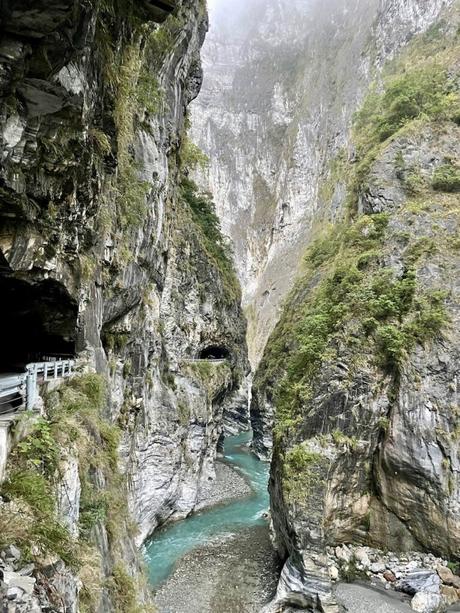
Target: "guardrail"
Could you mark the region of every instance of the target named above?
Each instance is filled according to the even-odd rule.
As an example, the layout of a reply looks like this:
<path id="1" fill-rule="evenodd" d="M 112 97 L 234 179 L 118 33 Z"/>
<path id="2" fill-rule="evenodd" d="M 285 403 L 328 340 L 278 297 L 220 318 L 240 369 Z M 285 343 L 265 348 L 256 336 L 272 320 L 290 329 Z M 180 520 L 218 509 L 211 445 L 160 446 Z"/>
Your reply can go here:
<path id="1" fill-rule="evenodd" d="M 221 363 L 228 362 L 228 359 L 224 358 L 218 358 L 214 359 L 208 358 L 207 359 L 203 358 L 184 358 L 180 361 L 187 363 Z"/>
<path id="2" fill-rule="evenodd" d="M 52 360 L 50 361 L 38 362 L 27 364 L 24 373 L 0 375 L 0 414 L 13 412 L 25 404 L 28 411 L 34 409 L 38 394 L 38 386 L 49 381 L 67 377 L 71 375 L 73 370 L 74 364 L 74 360 Z"/>

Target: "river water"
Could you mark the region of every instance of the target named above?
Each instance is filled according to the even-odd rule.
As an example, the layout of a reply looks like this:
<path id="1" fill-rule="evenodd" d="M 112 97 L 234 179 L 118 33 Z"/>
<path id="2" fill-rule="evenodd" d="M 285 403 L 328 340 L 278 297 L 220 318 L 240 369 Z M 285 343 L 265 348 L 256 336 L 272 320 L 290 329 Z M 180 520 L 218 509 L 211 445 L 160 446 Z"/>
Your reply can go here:
<path id="1" fill-rule="evenodd" d="M 252 491 L 251 495 L 195 514 L 184 520 L 173 523 L 158 531 L 146 546 L 146 554 L 151 584 L 155 590 L 168 579 L 178 562 L 190 552 L 204 546 L 217 539 L 237 534 L 247 529 L 267 525 L 263 516 L 269 506 L 269 498 L 267 489 L 269 465 L 258 460 L 250 451 L 248 447 L 252 433 L 244 433 L 237 436 L 226 438 L 224 448 L 224 456 L 227 463 L 243 473 L 250 484 Z"/>

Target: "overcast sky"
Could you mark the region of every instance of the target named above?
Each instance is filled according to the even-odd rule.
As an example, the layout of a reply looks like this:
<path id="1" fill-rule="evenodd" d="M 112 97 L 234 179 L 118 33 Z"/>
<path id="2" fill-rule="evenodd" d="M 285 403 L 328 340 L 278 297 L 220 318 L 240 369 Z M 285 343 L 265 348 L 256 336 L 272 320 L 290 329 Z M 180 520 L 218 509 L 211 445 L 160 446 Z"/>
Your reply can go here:
<path id="1" fill-rule="evenodd" d="M 233 27 L 242 19 L 244 21 L 248 10 L 253 6 L 259 2 L 259 0 L 207 0 L 210 18 L 210 25 L 218 28 Z"/>

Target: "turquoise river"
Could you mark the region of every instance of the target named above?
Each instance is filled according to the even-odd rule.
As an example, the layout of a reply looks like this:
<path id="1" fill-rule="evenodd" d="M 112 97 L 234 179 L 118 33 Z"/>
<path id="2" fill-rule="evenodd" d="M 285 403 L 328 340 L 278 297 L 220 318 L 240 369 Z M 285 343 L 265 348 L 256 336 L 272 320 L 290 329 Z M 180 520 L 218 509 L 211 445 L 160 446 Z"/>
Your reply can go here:
<path id="1" fill-rule="evenodd" d="M 252 495 L 192 515 L 186 519 L 170 524 L 159 530 L 146 546 L 146 555 L 151 583 L 154 588 L 158 588 L 170 575 L 177 561 L 190 551 L 207 543 L 210 539 L 220 535 L 230 534 L 244 528 L 264 523 L 263 515 L 269 508 L 269 498 L 267 489 L 269 465 L 258 460 L 250 451 L 248 447 L 252 433 L 245 433 L 238 436 L 230 437 L 225 441 L 224 452 L 225 461 L 245 475 L 252 488 Z"/>

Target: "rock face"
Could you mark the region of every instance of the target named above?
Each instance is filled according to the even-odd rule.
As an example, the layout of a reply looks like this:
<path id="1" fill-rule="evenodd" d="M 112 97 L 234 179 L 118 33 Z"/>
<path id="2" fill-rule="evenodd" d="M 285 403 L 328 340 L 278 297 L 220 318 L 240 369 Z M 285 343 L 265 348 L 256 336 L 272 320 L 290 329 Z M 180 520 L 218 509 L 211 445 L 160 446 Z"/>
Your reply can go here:
<path id="1" fill-rule="evenodd" d="M 320 123 L 323 106 L 318 104 L 319 130 L 315 153 L 322 152 L 323 163 L 313 171 L 317 187 L 310 215 L 317 236 L 304 257 L 302 269 L 282 311 L 281 318 L 269 340 L 255 378 L 253 406 L 253 422 L 260 454 L 269 454 L 269 429 L 273 426 L 274 446 L 270 485 L 274 536 L 285 562 L 276 607 L 299 606 L 317 611 L 336 611 L 338 605 L 331 590 L 326 547 L 342 544 L 367 545 L 399 551 L 428 551 L 454 561 L 460 556 L 459 514 L 457 373 L 460 359 L 458 337 L 460 266 L 458 251 L 460 180 L 458 58 L 456 35 L 460 7 L 455 3 L 446 7 L 423 2 L 381 2 L 370 22 L 362 28 L 340 30 L 349 48 L 362 50 L 358 66 L 350 62 L 358 76 L 344 84 L 339 78 L 324 95 L 335 137 Z M 445 597 L 422 590 L 413 603 L 414 610 L 437 610 L 448 603 L 448 589 Z M 370 88 L 350 132 L 351 116 L 374 69 L 381 75 L 376 88 Z M 344 110 L 339 121 L 331 108 L 338 104 Z M 337 62 L 335 51 L 323 61 Z M 316 21 L 317 30 L 323 33 L 321 21 Z M 334 224 L 321 223 L 321 216 Z M 355 97 L 347 96 L 348 85 Z"/>
<path id="2" fill-rule="evenodd" d="M 256 0 L 229 12 L 225 2 L 212 12 L 211 29 L 203 49 L 205 79 L 200 96 L 192 106 L 192 132 L 194 140 L 210 158 L 209 167 L 198 179 L 214 193 L 224 232 L 232 238 L 235 248 L 235 259 L 243 289 L 243 300 L 248 320 L 248 339 L 250 359 L 255 369 L 259 362 L 269 335 L 279 317 L 281 304 L 294 282 L 306 246 L 316 234 L 321 221 L 339 216 L 344 195 L 339 187 L 331 194 L 323 184 L 331 173 L 330 161 L 348 142 L 351 119 L 375 73 L 417 32 L 426 30 L 449 0 L 411 1 L 357 0 L 351 3 L 339 0 L 305 2 L 300 0 Z"/>
<path id="3" fill-rule="evenodd" d="M 153 23 L 146 3 L 53 1 L 36 4 L 2 2 L 2 38 L 0 48 L 0 149 L 0 287 L 12 300 L 0 310 L 14 356 L 1 356 L 5 368 L 35 360 L 40 355 L 77 354 L 81 381 L 57 391 L 58 406 L 47 400 L 43 417 L 53 425 L 52 411 L 61 411 L 71 397 L 84 404 L 75 417 L 85 432 L 62 459 L 56 491 L 57 514 L 74 539 L 82 536 L 82 521 L 91 520 L 91 543 L 97 543 L 98 555 L 89 564 L 93 572 L 75 582 L 69 610 L 77 609 L 77 591 L 91 592 L 91 582 L 99 572 L 106 587 L 90 596 L 91 608 L 108 611 L 119 605 L 138 570 L 136 548 L 161 522 L 189 514 L 197 502 L 200 485 L 214 477 L 214 462 L 225 416 L 230 429 L 235 411 L 243 428 L 247 426 L 247 402 L 241 389 L 247 370 L 245 334 L 239 291 L 228 265 L 209 244 L 222 239 L 208 236 L 180 185 L 188 171 L 181 147 L 187 106 L 201 86 L 200 49 L 208 26 L 204 2 L 177 2 L 176 12 L 161 25 Z M 92 411 L 95 379 L 86 378 L 96 370 L 107 392 L 100 419 L 82 424 L 80 417 Z M 104 507 L 127 500 L 129 515 L 118 517 L 118 532 L 103 523 Z M 91 457 L 110 445 L 111 432 L 115 437 L 115 459 L 102 458 L 105 468 L 91 464 Z M 14 511 L 9 497 L 16 483 L 10 466 L 2 514 Z M 223 360 L 200 359 L 208 347 L 218 347 L 226 354 Z M 107 502 L 107 493 L 117 478 L 118 501 Z M 140 587 L 134 597 L 141 602 L 148 597 Z M 135 538 L 128 526 L 134 522 L 138 529 Z M 79 452 L 79 444 L 85 445 L 87 458 Z M 94 439 L 92 452 L 86 445 Z"/>

